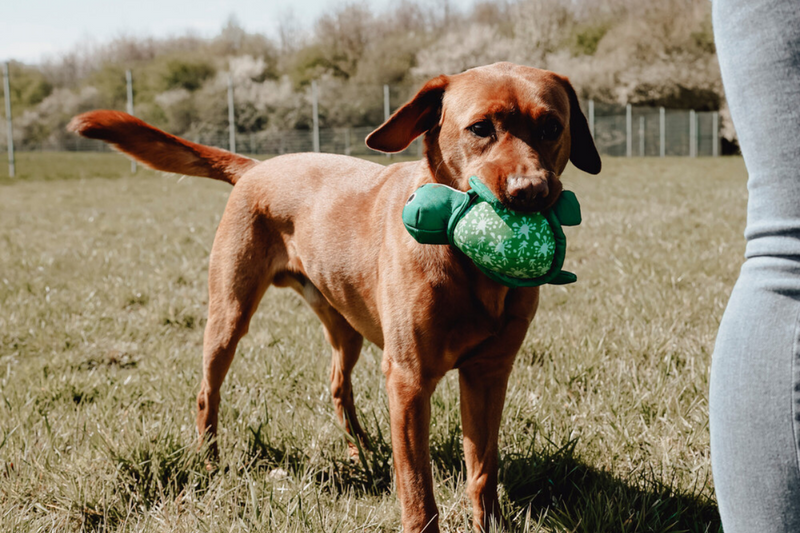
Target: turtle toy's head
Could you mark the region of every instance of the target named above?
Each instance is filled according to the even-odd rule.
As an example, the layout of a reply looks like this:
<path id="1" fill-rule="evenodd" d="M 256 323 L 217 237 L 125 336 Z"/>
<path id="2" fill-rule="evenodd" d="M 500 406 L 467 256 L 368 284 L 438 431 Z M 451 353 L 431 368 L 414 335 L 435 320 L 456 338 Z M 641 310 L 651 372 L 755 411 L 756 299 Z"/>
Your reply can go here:
<path id="1" fill-rule="evenodd" d="M 536 286 L 547 283 L 560 284 L 575 282 L 576 278 L 574 274 L 561 270 L 566 247 L 566 242 L 561 225 L 578 225 L 581 220 L 579 203 L 571 191 L 563 191 L 553 207 L 542 212 L 517 212 L 506 208 L 476 176 L 470 178 L 471 189 L 465 193 L 440 184 L 426 184 L 413 193 L 403 210 L 403 222 L 410 234 L 421 244 L 452 244 L 471 259 L 481 271 L 494 280 L 511 287 Z"/>

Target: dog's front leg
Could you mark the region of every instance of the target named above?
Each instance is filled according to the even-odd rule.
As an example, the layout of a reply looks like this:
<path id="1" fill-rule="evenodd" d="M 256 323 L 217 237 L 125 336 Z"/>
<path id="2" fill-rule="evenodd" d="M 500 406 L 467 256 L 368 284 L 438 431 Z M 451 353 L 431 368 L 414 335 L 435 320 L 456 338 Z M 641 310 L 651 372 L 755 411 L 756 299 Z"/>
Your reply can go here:
<path id="1" fill-rule="evenodd" d="M 392 446 L 397 488 L 402 512 L 403 532 L 408 533 L 439 533 L 438 511 L 434 498 L 429 446 L 430 398 L 438 380 L 420 376 L 419 368 L 398 361 L 391 350 L 385 350 L 383 364 L 390 409 Z"/>
<path id="2" fill-rule="evenodd" d="M 459 369 L 459 377 L 465 460 L 467 468 L 467 491 L 473 507 L 473 521 L 476 531 L 489 531 L 491 522 L 502 523 L 497 493 L 498 473 L 498 437 L 509 374 L 511 369 L 511 364 L 500 363 L 499 367 L 488 369 L 479 364 Z"/>
<path id="3" fill-rule="evenodd" d="M 473 521 L 476 532 L 489 531 L 492 523 L 499 525 L 504 523 L 500 510 L 497 493 L 498 475 L 498 438 L 508 381 L 516 354 L 524 338 L 530 322 L 528 318 L 517 318 L 510 321 L 498 336 L 485 345 L 459 369 L 459 382 L 465 458 L 468 478 L 467 491 L 473 506 Z"/>

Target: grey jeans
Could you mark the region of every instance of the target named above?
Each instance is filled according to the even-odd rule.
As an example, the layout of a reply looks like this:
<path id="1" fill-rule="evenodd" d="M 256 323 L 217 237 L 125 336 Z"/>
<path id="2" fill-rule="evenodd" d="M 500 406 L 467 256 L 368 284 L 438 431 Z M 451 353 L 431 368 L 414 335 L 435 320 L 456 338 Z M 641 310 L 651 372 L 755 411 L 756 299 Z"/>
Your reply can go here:
<path id="1" fill-rule="evenodd" d="M 798 459 L 800 425 L 800 3 L 796 0 L 713 0 L 714 29 L 724 86 L 749 175 L 746 259 L 721 322 L 712 362 L 710 401 L 711 455 L 714 481 L 725 533 L 800 532 L 800 469 Z"/>

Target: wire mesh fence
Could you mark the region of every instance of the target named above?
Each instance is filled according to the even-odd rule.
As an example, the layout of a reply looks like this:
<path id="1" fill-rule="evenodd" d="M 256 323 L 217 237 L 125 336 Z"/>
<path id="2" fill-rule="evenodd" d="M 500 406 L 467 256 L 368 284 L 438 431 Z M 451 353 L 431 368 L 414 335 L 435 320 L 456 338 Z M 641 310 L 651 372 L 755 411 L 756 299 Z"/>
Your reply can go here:
<path id="1" fill-rule="evenodd" d="M 626 157 L 693 156 L 719 156 L 719 119 L 716 112 L 696 112 L 689 110 L 664 110 L 657 108 L 631 107 L 629 112 L 623 107 L 598 110 L 596 105 L 592 125 L 595 142 L 600 155 Z M 236 133 L 236 150 L 241 153 L 272 155 L 314 151 L 314 130 L 286 130 Z M 380 153 L 367 148 L 365 140 L 374 127 L 324 128 L 319 130 L 319 151 L 355 156 L 376 155 Z M 74 136 L 67 136 L 54 141 L 20 147 L 26 151 L 111 151 L 107 144 Z M 188 137 L 193 142 L 230 149 L 230 134 L 226 131 Z M 422 139 L 416 139 L 401 155 L 422 156 Z M 0 147 L 5 151 L 4 138 L 0 138 Z"/>
<path id="2" fill-rule="evenodd" d="M 582 105 L 600 154 L 607 156 L 635 157 L 698 156 L 716 156 L 720 154 L 719 117 L 717 112 L 625 106 L 584 101 Z M 187 135 L 190 140 L 200 143 L 234 150 L 241 153 L 268 155 L 316 151 L 358 156 L 379 154 L 365 146 L 365 139 L 375 127 L 359 127 L 319 128 L 317 84 L 313 83 L 307 112 L 313 115 L 313 127 L 307 129 L 252 131 L 243 133 L 236 121 L 236 108 L 235 89 L 229 76 L 227 98 L 220 101 L 219 106 L 225 106 L 229 120 L 228 127 L 200 135 Z M 108 151 L 109 147 L 104 143 L 58 132 L 44 141 L 15 143 L 17 150 L 78 151 Z M 384 117 L 392 111 L 391 102 L 395 109 L 413 95 L 413 89 L 405 86 L 397 87 L 384 86 L 382 92 Z M 411 156 L 422 156 L 422 140 L 418 138 L 401 154 Z M 131 74 L 127 71 L 127 110 L 134 110 Z M 0 128 L 0 149 L 6 151 L 9 135 Z M 324 97 L 331 100 L 336 94 L 323 92 Z M 375 100 L 379 99 L 382 91 L 374 90 Z M 9 84 L 7 74 L 4 83 Z"/>
<path id="3" fill-rule="evenodd" d="M 313 143 L 314 133 L 310 130 L 288 130 L 290 131 L 241 133 L 236 133 L 236 146 L 238 151 L 243 153 L 277 155 L 300 152 L 313 152 Z M 365 138 L 375 129 L 371 127 L 360 127 L 356 128 L 340 128 L 320 129 L 319 134 L 319 152 L 332 153 L 356 156 L 374 155 L 382 154 L 368 148 L 365 143 Z M 230 143 L 227 133 L 212 134 L 196 136 L 190 140 L 203 144 L 227 148 Z M 409 156 L 422 155 L 422 144 L 421 139 L 417 139 L 405 150 L 400 154 Z"/>
<path id="4" fill-rule="evenodd" d="M 313 130 L 285 130 L 283 131 L 266 131 L 243 133 L 235 133 L 236 152 L 248 154 L 275 155 L 314 151 Z M 357 156 L 378 155 L 383 153 L 369 149 L 365 143 L 365 138 L 375 129 L 371 127 L 358 127 L 356 128 L 338 128 L 320 129 L 319 136 L 320 152 Z M 109 152 L 114 150 L 106 143 L 73 135 L 56 140 L 17 147 L 17 151 L 46 151 Z M 230 148 L 230 132 L 218 132 L 185 137 L 194 142 L 226 149 Z M 409 156 L 422 156 L 422 138 L 414 140 L 409 147 L 399 154 Z M 0 138 L 0 149 L 5 150 L 4 138 Z"/>
<path id="5" fill-rule="evenodd" d="M 662 156 L 716 156 L 720 154 L 719 117 L 718 112 L 696 112 L 692 110 L 679 110 L 659 108 L 639 107 L 604 106 L 600 109 L 595 106 L 593 133 L 598 150 L 602 155 L 635 157 Z"/>

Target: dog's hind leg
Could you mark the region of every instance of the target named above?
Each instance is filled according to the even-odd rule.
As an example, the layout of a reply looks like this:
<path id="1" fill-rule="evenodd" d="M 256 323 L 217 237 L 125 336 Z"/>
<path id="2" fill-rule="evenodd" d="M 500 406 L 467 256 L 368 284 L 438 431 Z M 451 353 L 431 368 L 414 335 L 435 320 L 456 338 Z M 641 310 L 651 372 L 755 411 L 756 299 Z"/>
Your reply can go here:
<path id="1" fill-rule="evenodd" d="M 330 380 L 333 403 L 338 420 L 343 424 L 348 434 L 359 440 L 363 447 L 368 448 L 368 439 L 358 420 L 354 403 L 351 378 L 352 371 L 359 358 L 363 342 L 363 336 L 356 331 L 341 314 L 326 302 L 327 308 L 314 309 L 323 324 L 326 338 L 332 347 L 332 356 Z M 358 446 L 352 442 L 348 442 L 349 457 L 358 458 Z"/>
<path id="2" fill-rule="evenodd" d="M 352 389 L 351 373 L 359 358 L 363 342 L 363 336 L 355 330 L 343 316 L 332 306 L 318 289 L 308 280 L 301 276 L 292 276 L 290 281 L 275 280 L 276 285 L 289 285 L 305 299 L 322 323 L 325 336 L 332 348 L 332 358 L 330 379 L 333 404 L 338 421 L 344 426 L 348 434 L 357 439 L 363 447 L 368 448 L 368 439 L 357 418 Z M 348 452 L 351 458 L 358 458 L 358 446 L 352 442 L 348 442 Z"/>
<path id="3" fill-rule="evenodd" d="M 234 189 L 216 234 L 209 264 L 209 299 L 208 320 L 204 335 L 203 360 L 203 376 L 200 391 L 197 398 L 197 429 L 200 437 L 216 435 L 220 400 L 220 389 L 234 357 L 238 342 L 247 333 L 250 321 L 263 295 L 271 282 L 276 263 L 285 260 L 285 252 L 277 245 L 270 246 L 270 242 L 278 242 L 253 214 L 237 206 L 236 189 Z M 212 453 L 217 454 L 216 444 L 212 443 Z"/>

